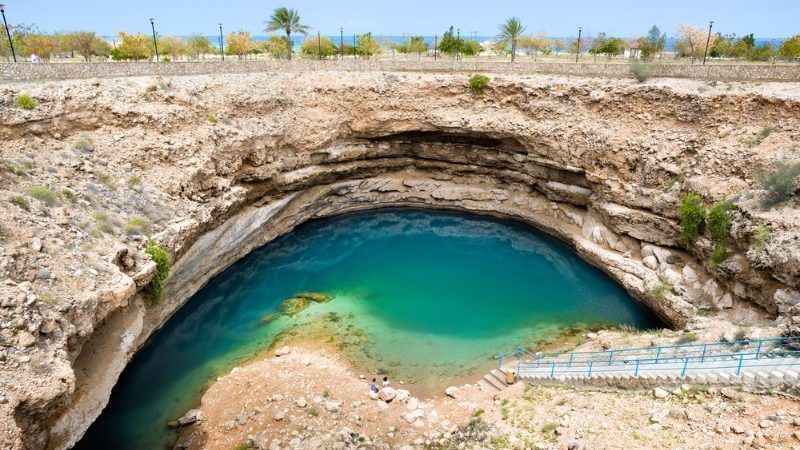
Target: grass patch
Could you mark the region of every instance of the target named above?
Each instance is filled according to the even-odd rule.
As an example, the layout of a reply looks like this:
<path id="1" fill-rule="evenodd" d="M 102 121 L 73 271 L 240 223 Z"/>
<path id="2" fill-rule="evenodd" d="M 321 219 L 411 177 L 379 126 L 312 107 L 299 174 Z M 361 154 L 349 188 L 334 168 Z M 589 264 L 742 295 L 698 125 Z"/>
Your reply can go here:
<path id="1" fill-rule="evenodd" d="M 212 123 L 217 123 L 219 119 L 216 113 L 211 113 L 207 115 L 207 120 Z"/>
<path id="2" fill-rule="evenodd" d="M 479 417 L 486 412 L 485 411 L 483 408 L 477 408 L 472 412 L 471 417 Z"/>
<path id="3" fill-rule="evenodd" d="M 691 332 L 687 332 L 689 333 L 684 333 L 676 340 L 676 344 L 681 345 L 692 343 L 698 341 L 698 337 L 695 333 Z"/>
<path id="4" fill-rule="evenodd" d="M 325 388 L 322 394 L 322 396 L 325 398 L 330 398 L 330 394 L 329 389 Z"/>
<path id="5" fill-rule="evenodd" d="M 92 214 L 96 222 L 97 230 L 103 233 L 111 234 L 115 234 L 115 229 L 114 225 L 110 222 L 110 218 L 107 212 L 101 211 L 97 211 Z M 103 236 L 101 234 L 95 237 Z"/>
<path id="6" fill-rule="evenodd" d="M 125 226 L 125 230 L 126 234 L 131 235 L 150 235 L 150 222 L 145 218 L 141 216 L 136 216 L 129 220 Z"/>
<path id="7" fill-rule="evenodd" d="M 667 292 L 671 290 L 671 287 L 663 283 L 659 282 L 650 288 L 649 293 L 652 297 L 658 300 L 664 300 Z"/>
<path id="8" fill-rule="evenodd" d="M 29 189 L 27 193 L 29 196 L 34 198 L 42 202 L 47 206 L 53 206 L 57 204 L 58 200 L 58 196 L 55 192 L 48 188 L 43 186 L 36 186 Z"/>
<path id="9" fill-rule="evenodd" d="M 751 246 L 754 250 L 759 252 L 764 250 L 768 244 L 771 238 L 771 228 L 766 225 L 763 225 L 756 227 L 752 234 L 752 242 Z"/>
<path id="10" fill-rule="evenodd" d="M 39 295 L 39 300 L 48 306 L 51 307 L 55 306 L 58 300 L 56 294 L 51 291 L 47 291 L 42 293 Z"/>
<path id="11" fill-rule="evenodd" d="M 34 109 L 38 106 L 39 102 L 27 93 L 24 93 L 16 97 L 16 105 L 20 108 L 26 110 L 30 110 Z"/>
<path id="12" fill-rule="evenodd" d="M 98 175 L 98 179 L 100 183 L 104 185 L 110 189 L 116 189 L 115 183 L 114 182 L 112 178 L 109 174 L 101 173 L 99 174 Z"/>
<path id="13" fill-rule="evenodd" d="M 541 433 L 549 440 L 554 441 L 556 438 L 555 430 L 557 429 L 559 425 L 553 422 L 548 422 L 543 425 L 541 429 Z"/>
<path id="14" fill-rule="evenodd" d="M 316 408 L 312 407 L 310 408 L 308 408 L 307 412 L 309 416 L 313 417 L 317 417 L 319 414 L 318 410 Z"/>
<path id="15" fill-rule="evenodd" d="M 492 438 L 490 442 L 491 446 L 495 449 L 499 449 L 508 448 L 510 444 L 509 439 L 507 435 L 502 435 L 504 436 L 500 436 Z"/>
<path id="16" fill-rule="evenodd" d="M 71 202 L 76 202 L 78 198 L 76 194 L 72 191 L 68 189 L 65 189 L 61 191 L 61 196 Z"/>
<path id="17" fill-rule="evenodd" d="M 142 183 L 142 179 L 138 176 L 132 176 L 127 180 L 127 184 L 129 188 L 133 188 L 135 186 L 143 184 Z"/>
<path id="18" fill-rule="evenodd" d="M 469 85 L 470 89 L 474 94 L 479 95 L 483 93 L 485 89 L 489 84 L 490 78 L 484 75 L 480 74 L 473 74 L 469 79 Z"/>
<path id="19" fill-rule="evenodd" d="M 9 200 L 10 203 L 17 206 L 22 209 L 28 211 L 30 207 L 28 200 L 25 197 L 18 195 L 14 196 L 12 196 Z"/>

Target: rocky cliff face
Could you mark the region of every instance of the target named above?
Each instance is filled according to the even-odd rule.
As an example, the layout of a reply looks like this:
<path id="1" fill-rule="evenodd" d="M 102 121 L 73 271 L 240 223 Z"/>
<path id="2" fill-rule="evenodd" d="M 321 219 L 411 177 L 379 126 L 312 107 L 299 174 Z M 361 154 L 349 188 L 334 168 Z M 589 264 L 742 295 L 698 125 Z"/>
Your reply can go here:
<path id="1" fill-rule="evenodd" d="M 710 315 L 733 324 L 793 326 L 800 271 L 800 215 L 793 203 L 765 210 L 754 171 L 776 159 L 800 159 L 800 87 L 793 84 L 746 85 L 667 81 L 639 85 L 629 81 L 546 77 L 494 77 L 484 95 L 471 94 L 464 75 L 318 72 L 314 73 L 111 79 L 6 86 L 1 109 L 0 237 L 0 441 L 4 448 L 64 448 L 75 442 L 104 407 L 113 384 L 135 350 L 204 283 L 250 251 L 312 218 L 378 207 L 407 206 L 465 210 L 519 220 L 560 237 L 675 327 L 685 327 L 696 314 Z M 726 196 L 736 204 L 726 262 L 711 268 L 712 243 L 706 235 L 687 249 L 679 245 L 678 205 L 682 193 L 700 191 L 709 204 Z M 162 303 L 149 308 L 138 293 L 151 279 L 155 264 L 143 253 L 150 234 L 173 256 L 174 264 Z M 11 99 L 23 90 L 40 99 L 40 106 L 31 112 L 13 108 Z M 767 228 L 770 235 L 756 239 L 756 230 Z"/>

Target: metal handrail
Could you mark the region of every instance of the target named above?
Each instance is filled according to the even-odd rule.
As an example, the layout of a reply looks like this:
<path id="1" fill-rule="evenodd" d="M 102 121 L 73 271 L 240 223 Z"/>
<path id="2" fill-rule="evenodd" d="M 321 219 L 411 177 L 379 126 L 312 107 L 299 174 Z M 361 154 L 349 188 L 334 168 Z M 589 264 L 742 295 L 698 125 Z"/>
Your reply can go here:
<path id="1" fill-rule="evenodd" d="M 537 369 L 549 369 L 550 376 L 557 374 L 577 373 L 586 374 L 591 377 L 592 373 L 630 371 L 634 366 L 636 377 L 642 367 L 648 370 L 675 370 L 674 364 L 683 364 L 680 376 L 684 377 L 687 371 L 700 370 L 729 369 L 736 368 L 736 375 L 741 376 L 741 369 L 755 366 L 764 367 L 787 365 L 783 362 L 776 362 L 780 358 L 800 358 L 800 350 L 793 350 L 789 343 L 800 344 L 800 337 L 786 337 L 724 342 L 615 349 L 598 351 L 532 353 L 521 346 L 498 355 L 499 367 L 503 367 L 503 360 L 515 355 L 517 360 L 517 375 Z M 771 363 L 750 363 L 770 358 Z M 672 365 L 672 367 L 658 367 L 658 365 Z M 731 361 L 731 365 L 724 365 L 727 361 Z M 710 364 L 704 368 L 698 365 Z M 577 370 L 566 370 L 575 367 Z"/>

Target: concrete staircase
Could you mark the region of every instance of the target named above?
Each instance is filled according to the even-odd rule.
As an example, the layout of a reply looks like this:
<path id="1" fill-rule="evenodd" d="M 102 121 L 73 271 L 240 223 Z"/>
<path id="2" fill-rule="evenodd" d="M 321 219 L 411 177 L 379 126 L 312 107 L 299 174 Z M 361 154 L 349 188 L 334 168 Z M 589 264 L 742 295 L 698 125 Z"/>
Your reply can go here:
<path id="1" fill-rule="evenodd" d="M 505 373 L 499 369 L 495 368 L 485 375 L 476 383 L 481 390 L 490 393 L 496 393 L 506 389 L 509 385 L 505 381 Z"/>

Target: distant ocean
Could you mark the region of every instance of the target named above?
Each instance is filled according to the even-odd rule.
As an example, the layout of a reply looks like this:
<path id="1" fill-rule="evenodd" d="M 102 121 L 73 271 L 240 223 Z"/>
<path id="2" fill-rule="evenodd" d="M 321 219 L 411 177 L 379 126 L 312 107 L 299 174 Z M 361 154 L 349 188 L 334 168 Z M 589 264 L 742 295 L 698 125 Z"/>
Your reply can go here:
<path id="1" fill-rule="evenodd" d="M 404 43 L 410 35 L 404 36 L 385 36 L 373 34 L 373 37 L 380 43 L 386 40 L 398 43 Z M 787 38 L 756 38 L 755 42 L 758 47 L 768 42 L 777 47 Z M 299 49 L 302 42 L 306 39 L 316 38 L 317 34 L 309 34 L 308 36 L 298 35 L 292 35 L 292 41 L 294 49 Z M 496 40 L 496 36 L 472 36 L 468 34 L 462 34 L 461 37 L 468 40 L 475 40 L 479 43 Z M 215 48 L 219 48 L 219 35 L 207 35 L 207 37 Z M 675 38 L 668 38 L 666 42 L 666 48 L 668 51 L 673 50 L 677 39 Z M 269 41 L 270 35 L 254 35 L 253 40 L 257 42 Z M 345 45 L 353 45 L 354 37 L 351 33 L 343 36 Z M 330 39 L 338 46 L 340 42 L 341 35 L 321 35 Z M 433 47 L 435 36 L 423 36 L 424 41 Z M 106 40 L 113 41 L 115 36 L 103 36 Z M 568 41 L 577 37 L 561 37 Z M 551 37 L 552 41 L 560 37 Z M 442 39 L 440 34 L 437 39 Z M 179 36 L 184 38 L 188 36 Z"/>

